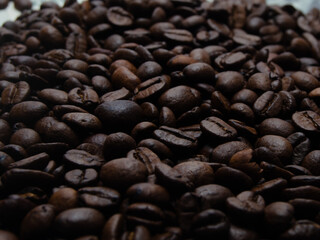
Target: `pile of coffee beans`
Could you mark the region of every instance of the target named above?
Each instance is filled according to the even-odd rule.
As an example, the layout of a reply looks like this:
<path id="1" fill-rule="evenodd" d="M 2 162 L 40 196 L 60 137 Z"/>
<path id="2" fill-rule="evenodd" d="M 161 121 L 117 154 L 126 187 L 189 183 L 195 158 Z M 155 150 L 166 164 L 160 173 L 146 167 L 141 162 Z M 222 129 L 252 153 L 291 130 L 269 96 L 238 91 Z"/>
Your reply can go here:
<path id="1" fill-rule="evenodd" d="M 12 1 L 14 5 L 15 9 L 20 10 L 18 11 L 23 11 L 29 9 L 33 8 L 32 7 L 32 3 L 31 0 L 0 0 L 0 9 L 6 9 L 8 6 L 10 1 Z"/>
<path id="2" fill-rule="evenodd" d="M 25 10 L 17 20 L 5 22 L 0 29 L 0 230 L 0 239 L 83 240 L 202 240 L 206 239 L 225 240 L 316 240 L 320 238 L 320 11 L 315 9 L 305 14 L 291 6 L 267 6 L 263 0 L 220 0 L 213 3 L 197 0 L 92 0 L 79 3 L 75 0 L 67 0 L 62 8 L 53 2 L 42 3 L 40 10 Z"/>

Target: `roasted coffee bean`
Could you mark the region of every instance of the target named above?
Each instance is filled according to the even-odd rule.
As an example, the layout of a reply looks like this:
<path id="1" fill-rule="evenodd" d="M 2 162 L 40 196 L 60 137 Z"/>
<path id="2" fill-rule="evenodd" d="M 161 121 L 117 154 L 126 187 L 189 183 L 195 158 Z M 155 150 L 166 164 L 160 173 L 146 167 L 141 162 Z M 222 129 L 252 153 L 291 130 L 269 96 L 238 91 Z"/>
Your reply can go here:
<path id="1" fill-rule="evenodd" d="M 258 116 L 266 118 L 267 117 L 275 117 L 279 115 L 281 111 L 282 107 L 282 99 L 280 95 L 271 91 L 268 91 L 264 93 L 259 97 L 258 97 L 253 106 L 254 111 Z"/>
<path id="2" fill-rule="evenodd" d="M 133 16 L 128 12 L 122 8 L 120 7 L 112 7 L 108 9 L 107 14 L 107 18 L 109 21 L 111 23 L 116 26 L 121 27 L 128 26 L 132 25 L 133 21 Z"/>
<path id="3" fill-rule="evenodd" d="M 194 233 L 197 238 L 210 238 L 223 239 L 227 236 L 230 225 L 230 223 L 227 217 L 222 211 L 213 209 L 209 209 L 201 212 L 194 217 L 192 223 L 192 228 Z"/>
<path id="4" fill-rule="evenodd" d="M 8 106 L 16 104 L 26 100 L 29 97 L 31 89 L 28 83 L 24 81 L 20 81 L 20 82 L 10 85 L 3 89 L 3 90 L 1 94 L 1 102 L 4 106 Z"/>
<path id="5" fill-rule="evenodd" d="M 154 131 L 154 133 L 155 137 L 165 144 L 173 151 L 180 153 L 180 154 L 192 152 L 197 148 L 197 143 L 198 145 L 197 139 L 189 135 L 178 129 L 163 126 L 158 129 Z"/>
<path id="6" fill-rule="evenodd" d="M 186 86 L 180 86 L 169 89 L 161 95 L 159 99 L 159 105 L 168 107 L 178 116 L 183 113 L 191 109 L 199 104 L 200 100 L 200 92 L 193 88 Z"/>
<path id="7" fill-rule="evenodd" d="M 47 106 L 44 103 L 36 101 L 24 101 L 22 102 L 17 104 L 12 107 L 9 113 L 10 117 L 10 120 L 14 122 L 20 122 L 29 123 L 34 122 L 38 120 L 46 114 L 48 110 Z"/>
<path id="8" fill-rule="evenodd" d="M 136 101 L 146 101 L 151 100 L 158 96 L 162 93 L 167 90 L 170 85 L 170 77 L 166 75 L 162 75 L 162 76 L 152 78 L 141 83 L 134 89 L 134 95 L 133 99 Z"/>
<path id="9" fill-rule="evenodd" d="M 265 147 L 271 150 L 280 160 L 283 164 L 284 164 L 289 161 L 290 161 L 293 151 L 292 145 L 291 145 L 289 141 L 284 138 L 280 136 L 272 135 L 266 135 L 257 140 L 256 146 L 259 147 Z"/>
<path id="10" fill-rule="evenodd" d="M 44 142 L 62 142 L 67 144 L 71 146 L 77 145 L 78 141 L 79 141 L 76 135 L 72 129 L 67 125 L 64 123 L 57 120 L 52 117 L 45 117 L 41 119 L 35 124 L 35 130 L 39 133 L 41 137 Z"/>
<path id="11" fill-rule="evenodd" d="M 297 112 L 292 115 L 292 119 L 295 125 L 303 130 L 307 132 L 318 132 L 320 128 L 320 118 L 318 114 L 312 111 L 304 111 L 300 112 Z"/>
<path id="12" fill-rule="evenodd" d="M 79 169 L 74 169 L 66 173 L 64 177 L 66 184 L 72 187 L 77 188 L 88 186 L 89 186 L 96 183 L 98 178 L 98 174 L 97 171 L 92 168 L 86 168 L 85 170 Z"/>
<path id="13" fill-rule="evenodd" d="M 134 139 L 129 135 L 125 133 L 121 132 L 117 132 L 119 133 L 113 133 L 107 136 L 106 136 L 105 140 L 103 144 L 103 149 L 104 155 L 106 159 L 112 159 L 120 157 L 124 157 L 126 156 L 128 152 L 136 147 L 136 143 Z"/>
<path id="14" fill-rule="evenodd" d="M 213 149 L 211 156 L 212 161 L 214 162 L 223 163 L 227 164 L 230 160 L 233 155 L 237 152 L 238 152 L 250 147 L 248 145 L 242 142 L 238 141 L 232 141 L 220 145 Z"/>
<path id="15" fill-rule="evenodd" d="M 114 132 L 118 129 L 123 131 L 124 129 L 129 130 L 135 125 L 142 120 L 143 116 L 143 112 L 140 106 L 133 101 L 125 100 L 117 100 L 110 102 L 105 102 L 99 105 L 95 110 L 95 114 L 103 123 L 104 127 L 110 131 Z"/>
<path id="16" fill-rule="evenodd" d="M 144 164 L 137 160 L 128 158 L 121 158 L 115 159 L 110 161 L 102 166 L 100 173 L 100 178 L 103 183 L 107 186 L 113 187 L 117 189 L 127 188 L 127 187 L 132 185 L 132 184 L 145 181 L 148 173 L 146 168 Z"/>
<path id="17" fill-rule="evenodd" d="M 132 203 L 126 210 L 126 212 L 128 224 L 133 225 L 143 225 L 152 230 L 156 230 L 161 229 L 162 225 L 163 225 L 164 215 L 163 211 L 158 207 L 155 205 L 148 203 Z"/>
<path id="18" fill-rule="evenodd" d="M 210 117 L 202 121 L 200 125 L 203 132 L 209 135 L 214 138 L 225 140 L 230 140 L 234 139 L 237 135 L 237 130 L 232 127 L 222 120 L 216 117 Z"/>
<path id="19" fill-rule="evenodd" d="M 51 196 L 48 202 L 49 204 L 53 205 L 56 211 L 59 212 L 76 207 L 78 203 L 78 192 L 72 188 L 63 187 L 55 191 Z"/>
<path id="20" fill-rule="evenodd" d="M 287 137 L 292 134 L 293 134 L 295 130 L 293 126 L 288 122 L 278 118 L 269 118 L 260 123 L 259 130 L 259 131 L 261 135 L 278 135 L 283 137 Z"/>
<path id="21" fill-rule="evenodd" d="M 105 221 L 104 216 L 98 211 L 94 209 L 90 208 L 74 208 L 72 209 L 66 210 L 62 212 L 55 218 L 54 223 L 54 227 L 57 232 L 62 236 L 68 237 L 69 236 L 79 236 L 89 234 L 98 234 L 101 230 Z"/>
<path id="22" fill-rule="evenodd" d="M 320 174 L 320 169 L 317 167 L 319 166 L 318 163 L 320 160 L 320 152 L 318 149 L 307 154 L 301 163 L 301 166 L 305 167 L 307 169 L 313 174 L 317 176 L 319 176 Z"/>
<path id="23" fill-rule="evenodd" d="M 89 113 L 73 112 L 69 113 L 67 113 L 62 116 L 61 120 L 65 122 L 71 127 L 77 130 L 94 132 L 98 131 L 102 128 L 102 124 L 99 119 L 95 116 Z"/>
<path id="24" fill-rule="evenodd" d="M 147 148 L 143 147 L 138 147 L 128 152 L 127 156 L 128 158 L 132 158 L 141 161 L 145 165 L 147 169 L 149 174 L 153 174 L 155 169 L 156 164 L 162 161 L 160 159 L 157 155 Z"/>
<path id="25" fill-rule="evenodd" d="M 214 208 L 215 209 L 223 209 L 225 204 L 226 199 L 233 196 L 232 192 L 227 188 L 217 184 L 207 184 L 209 185 L 204 185 L 199 187 L 195 189 L 195 194 L 196 192 L 197 196 L 201 198 L 201 208 L 204 209 Z"/>
<path id="26" fill-rule="evenodd" d="M 25 239 L 39 238 L 47 236 L 49 233 L 50 228 L 52 223 L 53 223 L 55 216 L 56 215 L 54 206 L 49 204 L 44 204 L 36 207 L 30 211 L 28 213 L 23 220 L 21 224 L 21 237 Z"/>
<path id="27" fill-rule="evenodd" d="M 285 240 L 295 238 L 299 238 L 303 237 L 305 239 L 316 239 L 320 237 L 320 226 L 316 223 L 309 220 L 299 220 L 290 228 L 282 234 L 281 235 L 281 239 Z"/>
<path id="28" fill-rule="evenodd" d="M 157 205 L 166 205 L 169 201 L 170 197 L 168 191 L 163 187 L 159 185 L 150 183 L 138 183 L 133 185 L 127 190 L 126 194 L 129 198 L 130 202 L 148 202 Z"/>
<path id="29" fill-rule="evenodd" d="M 79 201 L 87 207 L 90 207 L 101 210 L 106 213 L 113 212 L 114 208 L 119 204 L 120 200 L 120 195 L 117 191 L 110 188 L 102 187 L 85 187 L 80 189 L 79 190 Z"/>
<path id="30" fill-rule="evenodd" d="M 270 231 L 270 235 L 277 233 L 282 232 L 288 228 L 292 223 L 294 219 L 294 208 L 291 204 L 284 202 L 274 202 L 265 207 L 264 214 L 265 212 L 264 220 L 267 227 Z"/>

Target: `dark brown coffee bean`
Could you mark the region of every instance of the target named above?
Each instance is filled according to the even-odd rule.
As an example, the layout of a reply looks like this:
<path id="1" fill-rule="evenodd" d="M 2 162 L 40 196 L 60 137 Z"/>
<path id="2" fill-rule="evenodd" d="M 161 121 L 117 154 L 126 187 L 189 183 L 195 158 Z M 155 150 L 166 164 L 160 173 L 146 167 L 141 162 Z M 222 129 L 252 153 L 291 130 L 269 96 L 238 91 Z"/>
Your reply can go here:
<path id="1" fill-rule="evenodd" d="M 168 188 L 177 191 L 175 190 L 179 189 L 179 191 L 183 191 L 188 190 L 193 187 L 193 185 L 186 176 L 181 175 L 178 171 L 173 168 L 172 168 L 166 164 L 162 163 L 158 163 L 155 168 L 155 174 L 161 185 L 163 185 Z"/>
<path id="2" fill-rule="evenodd" d="M 283 137 L 287 137 L 292 134 L 293 134 L 295 130 L 293 126 L 288 122 L 278 118 L 269 118 L 265 120 L 259 125 L 259 131 L 261 135 L 278 135 Z"/>
<path id="3" fill-rule="evenodd" d="M 156 184 L 146 183 L 138 183 L 133 185 L 129 188 L 128 189 L 126 193 L 130 200 L 130 202 L 146 202 L 151 203 L 157 205 L 164 205 L 168 203 L 170 199 L 169 193 L 168 192 L 165 188 L 161 186 Z"/>
<path id="4" fill-rule="evenodd" d="M 146 147 L 148 148 L 158 155 L 160 159 L 170 158 L 172 155 L 172 153 L 170 149 L 163 143 L 155 139 L 150 138 L 142 140 L 138 143 L 138 147 Z"/>
<path id="5" fill-rule="evenodd" d="M 165 38 L 169 41 L 171 41 L 177 43 L 187 44 L 192 42 L 193 41 L 193 37 L 192 33 L 184 29 L 166 29 L 165 31 L 164 29 L 164 34 L 163 34 Z"/>
<path id="6" fill-rule="evenodd" d="M 122 8 L 120 7 L 112 7 L 108 9 L 107 14 L 107 18 L 109 21 L 111 23 L 116 26 L 122 27 L 129 26 L 133 24 L 133 16 L 128 12 Z"/>
<path id="7" fill-rule="evenodd" d="M 102 124 L 99 119 L 95 116 L 89 113 L 73 112 L 69 113 L 67 113 L 62 116 L 61 120 L 65 122 L 71 127 L 77 130 L 84 131 L 91 131 L 95 132 L 101 129 L 102 128 Z"/>
<path id="8" fill-rule="evenodd" d="M 148 174 L 147 169 L 144 164 L 139 161 L 133 159 L 127 158 L 120 158 L 110 161 L 102 166 L 100 173 L 100 178 L 103 183 L 107 186 L 113 187 L 117 189 L 126 188 L 136 183 L 145 181 Z"/>
<path id="9" fill-rule="evenodd" d="M 319 176 L 320 174 L 320 170 L 318 166 L 319 166 L 318 162 L 320 161 L 320 152 L 319 150 L 315 150 L 307 154 L 301 163 L 301 167 L 302 166 L 306 168 L 314 175 Z"/>
<path id="10" fill-rule="evenodd" d="M 54 206 L 49 204 L 44 204 L 38 206 L 33 209 L 26 215 L 21 224 L 21 229 L 20 231 L 22 238 L 27 239 L 35 238 L 39 238 L 47 236 L 47 235 L 56 215 Z"/>
<path id="11" fill-rule="evenodd" d="M 46 114 L 48 110 L 47 106 L 41 102 L 35 101 L 24 101 L 13 106 L 10 111 L 10 119 L 15 122 L 23 122 L 28 123 L 35 122 Z"/>
<path id="12" fill-rule="evenodd" d="M 31 89 L 28 83 L 24 81 L 20 81 L 20 82 L 8 86 L 2 91 L 1 96 L 1 102 L 4 106 L 8 106 L 16 104 L 26 100 L 29 97 Z"/>
<path id="13" fill-rule="evenodd" d="M 64 177 L 65 180 L 67 185 L 72 187 L 77 188 L 88 186 L 89 186 L 96 183 L 98 180 L 98 175 L 97 171 L 92 168 L 86 168 L 85 170 L 79 169 L 74 169 L 66 173 Z"/>
<path id="14" fill-rule="evenodd" d="M 110 102 L 105 102 L 99 105 L 95 110 L 95 114 L 103 123 L 105 128 L 110 131 L 114 132 L 120 129 L 123 131 L 126 129 L 129 130 L 139 122 L 143 119 L 143 114 L 142 110 L 140 106 L 134 102 L 126 100 L 117 100 Z"/>
<path id="15" fill-rule="evenodd" d="M 187 86 L 180 86 L 169 89 L 161 95 L 159 99 L 159 105 L 168 107 L 178 116 L 183 113 L 189 110 L 199 104 L 200 98 L 200 92 L 193 88 L 191 88 Z"/>
<path id="16" fill-rule="evenodd" d="M 73 88 L 68 94 L 68 98 L 69 102 L 85 109 L 92 109 L 96 107 L 99 103 L 99 97 L 97 93 L 92 89 L 88 88 L 84 89 L 83 90 L 77 87 L 75 88 Z"/>
<path id="17" fill-rule="evenodd" d="M 269 148 L 272 152 L 274 152 L 277 157 L 281 160 L 281 162 L 285 164 L 286 162 L 290 161 L 293 151 L 292 146 L 289 141 L 284 138 L 280 136 L 272 135 L 265 135 L 257 141 L 256 146 L 259 147 L 265 147 Z"/>
<path id="18" fill-rule="evenodd" d="M 59 121 L 58 121 L 52 117 L 45 117 L 41 119 L 35 124 L 35 130 L 39 133 L 41 137 L 44 142 L 61 142 L 69 144 L 70 146 L 74 146 L 77 145 L 78 141 L 79 141 L 76 135 L 72 129 L 64 123 Z"/>
<path id="19" fill-rule="evenodd" d="M 40 136 L 37 132 L 32 129 L 26 128 L 21 128 L 11 135 L 10 140 L 10 144 L 16 144 L 22 146 L 22 147 L 27 148 L 34 144 L 41 142 L 41 140 Z"/>
<path id="20" fill-rule="evenodd" d="M 297 112 L 292 115 L 292 119 L 295 125 L 307 132 L 318 132 L 320 128 L 320 116 L 316 113 L 312 111 L 303 111 L 301 112 Z"/>
<path id="21" fill-rule="evenodd" d="M 192 229 L 197 238 L 208 237 L 212 237 L 218 239 L 222 239 L 227 236 L 230 225 L 230 223 L 227 217 L 222 211 L 213 209 L 209 209 L 203 211 L 199 213 L 193 218 L 192 225 Z"/>
<path id="22" fill-rule="evenodd" d="M 154 134 L 156 138 L 157 138 L 168 146 L 173 151 L 180 153 L 186 153 L 193 152 L 197 147 L 197 143 L 198 145 L 197 139 L 196 139 L 189 135 L 178 129 L 163 126 L 156 130 L 155 129 Z"/>
<path id="23" fill-rule="evenodd" d="M 215 173 L 215 182 L 228 188 L 235 192 L 240 192 L 250 188 L 253 184 L 252 180 L 248 175 L 241 171 L 230 167 L 220 167 Z"/>
<path id="24" fill-rule="evenodd" d="M 140 122 L 132 129 L 131 134 L 133 138 L 137 141 L 138 141 L 152 137 L 153 131 L 157 129 L 157 127 L 154 123 L 148 122 Z"/>
<path id="25" fill-rule="evenodd" d="M 14 159 L 11 156 L 4 152 L 0 151 L 0 160 L 1 158 L 0 165 L 0 172 L 3 173 L 7 170 L 10 165 L 10 164 L 14 163 Z"/>
<path id="26" fill-rule="evenodd" d="M 231 197 L 227 198 L 226 202 L 227 210 L 233 219 L 238 222 L 242 225 L 246 225 L 257 224 L 258 220 L 259 222 L 263 216 L 265 204 L 264 199 L 259 195 L 253 192 L 249 191 L 245 191 L 237 195 L 237 197 Z"/>
<path id="27" fill-rule="evenodd" d="M 311 75 L 305 72 L 304 72 L 299 71 L 292 74 L 291 77 L 294 81 L 297 86 L 303 90 L 310 91 L 318 87 L 319 85 L 318 80 Z"/>
<path id="28" fill-rule="evenodd" d="M 79 200 L 87 207 L 89 207 L 101 210 L 104 212 L 113 212 L 114 208 L 120 203 L 120 195 L 117 191 L 110 188 L 104 187 L 86 187 L 79 189 Z"/>
<path id="29" fill-rule="evenodd" d="M 169 88 L 171 80 L 169 76 L 165 75 L 160 76 L 152 78 L 141 83 L 134 89 L 134 95 L 133 100 L 138 101 L 146 101 L 154 99 Z"/>
<path id="30" fill-rule="evenodd" d="M 112 159 L 126 156 L 128 152 L 136 147 L 136 143 L 134 139 L 129 135 L 125 133 L 121 132 L 117 132 L 119 133 L 113 133 L 107 136 L 106 137 L 103 145 L 103 149 L 104 155 L 106 159 Z"/>
<path id="31" fill-rule="evenodd" d="M 281 239 L 286 240 L 288 240 L 294 238 L 299 238 L 303 237 L 305 239 L 316 239 L 320 237 L 320 225 L 316 223 L 309 220 L 298 220 L 293 226 L 283 233 L 281 235 Z"/>
<path id="32" fill-rule="evenodd" d="M 96 155 L 93 155 L 89 153 L 82 150 L 79 150 L 73 149 L 66 152 L 63 157 L 66 164 L 69 164 L 75 167 L 80 168 L 100 168 L 105 162 L 105 160 L 100 157 Z"/>
<path id="33" fill-rule="evenodd" d="M 173 169 L 177 171 L 183 176 L 187 177 L 189 180 L 196 187 L 212 183 L 214 178 L 213 170 L 212 169 L 208 163 L 201 162 L 195 161 L 188 161 L 176 165 Z"/>
<path id="34" fill-rule="evenodd" d="M 248 145 L 242 142 L 238 141 L 232 141 L 220 145 L 213 149 L 211 156 L 212 161 L 214 162 L 223 163 L 227 164 L 231 158 L 235 153 L 243 150 L 250 147 Z"/>
<path id="35" fill-rule="evenodd" d="M 50 204 L 54 206 L 56 211 L 59 212 L 76 207 L 78 203 L 78 192 L 72 188 L 63 187 L 54 192 L 51 196 L 48 202 Z"/>
<path id="36" fill-rule="evenodd" d="M 157 163 L 161 162 L 160 158 L 157 155 L 147 148 L 143 147 L 138 147 L 128 152 L 127 157 L 141 161 L 146 167 L 148 171 L 149 175 L 154 173 L 155 167 L 157 164 Z"/>
<path id="37" fill-rule="evenodd" d="M 0 119 L 0 141 L 4 143 L 5 143 L 9 140 L 11 133 L 11 128 L 9 124 L 6 120 L 2 119 Z"/>
<path id="38" fill-rule="evenodd" d="M 230 140 L 234 139 L 237 135 L 237 133 L 236 129 L 235 129 L 226 123 L 222 120 L 216 117 L 210 117 L 202 121 L 201 122 L 201 127 L 202 131 L 210 136 L 214 137 L 214 138 L 226 140 Z"/>
<path id="39" fill-rule="evenodd" d="M 39 37 L 42 43 L 43 44 L 49 48 L 58 48 L 62 46 L 63 46 L 65 41 L 63 36 L 60 31 L 51 25 L 47 25 L 43 27 L 42 27 L 39 33 Z"/>
<path id="40" fill-rule="evenodd" d="M 28 157 L 29 158 L 22 159 L 16 162 L 12 163 L 8 166 L 8 169 L 20 168 L 25 169 L 30 169 L 41 170 L 44 168 L 45 168 L 49 161 L 49 155 L 45 153 L 41 153 L 36 155 Z"/>
<path id="41" fill-rule="evenodd" d="M 265 207 L 265 213 L 265 218 L 264 216 L 266 226 L 271 232 L 271 229 L 273 233 L 269 233 L 270 235 L 281 232 L 285 230 L 292 224 L 294 216 L 294 208 L 291 204 L 284 202 L 274 202 Z"/>
<path id="42" fill-rule="evenodd" d="M 62 212 L 55 218 L 54 223 L 54 227 L 59 234 L 63 236 L 76 236 L 90 234 L 98 234 L 101 230 L 105 221 L 104 216 L 98 211 L 94 209 L 90 208 L 74 208 L 72 209 L 66 210 Z"/>
<path id="43" fill-rule="evenodd" d="M 55 180 L 53 175 L 43 172 L 44 171 L 25 169 L 14 168 L 5 172 L 2 176 L 2 181 L 5 186 L 13 188 L 20 188 L 28 186 L 32 186 L 47 187 L 52 186 Z"/>
<path id="44" fill-rule="evenodd" d="M 68 94 L 65 92 L 60 90 L 54 89 L 44 89 L 40 91 L 37 94 L 40 99 L 51 104 L 58 105 L 68 104 Z"/>
<path id="45" fill-rule="evenodd" d="M 213 82 L 215 74 L 214 70 L 209 64 L 203 63 L 194 63 L 187 66 L 183 69 L 183 73 L 187 80 L 191 82 L 209 82 L 209 83 Z"/>
<path id="46" fill-rule="evenodd" d="M 275 117 L 279 115 L 281 111 L 282 105 L 282 99 L 280 95 L 271 91 L 267 91 L 259 97 L 258 97 L 253 106 L 253 109 L 256 114 L 261 117 Z"/>
<path id="47" fill-rule="evenodd" d="M 133 225 L 143 225 L 152 230 L 156 230 L 161 228 L 163 224 L 164 217 L 164 213 L 163 212 L 160 208 L 155 205 L 148 203 L 134 203 L 129 206 L 126 210 L 126 212 L 128 224 Z"/>
<path id="48" fill-rule="evenodd" d="M 176 118 L 174 113 L 170 108 L 166 107 L 162 107 L 160 110 L 159 117 L 159 121 L 158 119 L 159 125 L 163 126 L 172 127 L 176 127 Z"/>

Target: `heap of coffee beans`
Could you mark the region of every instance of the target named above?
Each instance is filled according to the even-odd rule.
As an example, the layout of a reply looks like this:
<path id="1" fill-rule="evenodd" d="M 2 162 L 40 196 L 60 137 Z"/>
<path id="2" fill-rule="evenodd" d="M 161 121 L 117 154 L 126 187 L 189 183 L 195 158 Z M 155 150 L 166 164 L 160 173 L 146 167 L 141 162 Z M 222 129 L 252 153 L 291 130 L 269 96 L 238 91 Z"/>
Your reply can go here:
<path id="1" fill-rule="evenodd" d="M 316 8 L 306 15 L 291 6 L 268 6 L 261 0 L 234 0 L 209 2 L 192 0 L 95 0 L 78 3 L 74 0 L 68 0 L 62 8 L 53 2 L 42 3 L 40 11 L 27 10 L 15 21 L 6 21 L 0 29 L 0 175 L 0 239 L 95 240 L 190 240 L 194 239 L 237 240 L 290 240 L 294 239 L 315 240 L 320 238 L 320 13 Z"/>
<path id="2" fill-rule="evenodd" d="M 8 7 L 10 1 L 12 1 L 14 5 L 15 9 L 20 10 L 18 11 L 23 11 L 29 9 L 33 8 L 32 7 L 32 3 L 31 0 L 0 0 L 0 9 L 4 9 Z"/>

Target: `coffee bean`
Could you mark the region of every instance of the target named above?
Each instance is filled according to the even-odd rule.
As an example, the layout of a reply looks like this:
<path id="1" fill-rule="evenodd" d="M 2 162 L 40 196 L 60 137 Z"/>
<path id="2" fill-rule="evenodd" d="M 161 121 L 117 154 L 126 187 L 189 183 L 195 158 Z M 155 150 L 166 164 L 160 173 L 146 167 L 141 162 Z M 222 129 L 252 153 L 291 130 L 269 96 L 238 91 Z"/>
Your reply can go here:
<path id="1" fill-rule="evenodd" d="M 163 224 L 164 214 L 162 210 L 158 207 L 155 205 L 148 203 L 134 203 L 129 206 L 126 210 L 126 212 L 128 224 L 133 225 L 143 225 L 152 230 L 156 230 L 161 228 Z"/>
<path id="2" fill-rule="evenodd" d="M 98 211 L 94 209 L 90 208 L 75 208 L 67 210 L 62 212 L 55 218 L 54 222 L 54 226 L 57 232 L 62 236 L 76 236 L 88 234 L 96 234 L 100 232 L 103 226 L 105 219 L 103 215 Z"/>
<path id="3" fill-rule="evenodd" d="M 316 239 L 320 237 L 320 226 L 316 223 L 309 220 L 298 220 L 294 225 L 281 235 L 281 238 L 285 240 L 288 239 L 297 238 L 302 237 L 306 239 Z"/>
<path id="4" fill-rule="evenodd" d="M 66 173 L 64 177 L 65 181 L 67 185 L 72 187 L 77 188 L 88 186 L 89 186 L 96 183 L 98 178 L 98 174 L 97 171 L 92 168 L 86 168 L 85 170 L 79 169 L 74 169 Z"/>
<path id="5" fill-rule="evenodd" d="M 10 85 L 3 89 L 2 93 L 1 94 L 1 102 L 4 106 L 13 105 L 21 102 L 26 100 L 29 97 L 30 93 L 30 87 L 28 83 L 24 81 L 22 81 L 15 84 Z"/>
<path id="6" fill-rule="evenodd" d="M 192 152 L 197 148 L 197 143 L 198 145 L 197 139 L 196 139 L 189 135 L 178 129 L 163 126 L 158 129 L 154 131 L 154 136 L 164 143 L 173 151 L 181 153 L 185 153 Z"/>
<path id="7" fill-rule="evenodd" d="M 124 8 L 118 7 L 112 7 L 108 9 L 107 13 L 107 17 L 110 23 L 111 23 L 114 25 L 121 27 L 128 26 L 132 25 L 133 21 L 133 16 L 128 12 L 123 9 Z"/>
<path id="8" fill-rule="evenodd" d="M 237 133 L 236 129 L 235 129 L 226 123 L 222 120 L 216 117 L 210 117 L 202 121 L 201 122 L 201 127 L 202 131 L 214 138 L 226 140 L 230 140 L 234 139 L 237 135 Z"/>
<path id="9" fill-rule="evenodd" d="M 198 197 L 202 199 L 201 201 L 201 205 L 202 209 L 208 209 L 212 208 L 217 209 L 222 209 L 224 208 L 226 199 L 233 196 L 232 192 L 227 188 L 217 184 L 207 184 L 209 185 L 204 185 L 199 187 L 195 189 L 195 192 Z"/>
<path id="10" fill-rule="evenodd" d="M 319 122 L 319 115 L 316 113 L 312 111 L 304 111 L 300 112 L 297 112 L 292 115 L 292 119 L 293 121 L 298 127 L 307 132 L 318 132 L 319 130 L 320 123 Z"/>
<path id="11" fill-rule="evenodd" d="M 117 189 L 125 188 L 132 185 L 132 184 L 145 181 L 147 174 L 147 169 L 144 164 L 137 160 L 132 159 L 128 158 L 121 158 L 115 159 L 110 161 L 102 166 L 100 173 L 100 177 L 103 183 L 107 186 L 113 187 Z"/>
<path id="12" fill-rule="evenodd" d="M 140 106 L 134 102 L 126 100 L 116 100 L 111 102 L 105 102 L 99 105 L 95 110 L 95 114 L 103 123 L 105 128 L 110 129 L 108 130 L 114 132 L 118 129 L 125 130 L 123 129 L 131 130 L 132 127 L 142 120 L 143 116 L 142 110 Z"/>
<path id="13" fill-rule="evenodd" d="M 41 102 L 35 101 L 24 101 L 13 106 L 10 111 L 10 119 L 15 122 L 23 122 L 28 123 L 35 122 L 46 114 L 48 110 L 47 106 Z"/>
<path id="14" fill-rule="evenodd" d="M 266 135 L 261 138 L 256 142 L 257 147 L 265 147 L 269 148 L 272 152 L 274 152 L 276 156 L 280 159 L 282 163 L 285 163 L 289 161 L 292 155 L 293 151 L 292 147 L 289 141 L 288 141 L 284 138 L 280 136 L 272 135 Z"/>
<path id="15" fill-rule="evenodd" d="M 269 118 L 260 123 L 259 130 L 259 131 L 261 135 L 278 135 L 283 137 L 287 137 L 292 134 L 293 134 L 295 130 L 293 126 L 288 122 L 278 118 Z"/>
<path id="16" fill-rule="evenodd" d="M 47 236 L 48 233 L 52 223 L 54 220 L 56 214 L 55 213 L 55 207 L 49 204 L 44 204 L 38 206 L 34 208 L 26 215 L 21 224 L 21 235 L 24 239 L 39 238 Z"/>
<path id="17" fill-rule="evenodd" d="M 282 99 L 280 95 L 271 91 L 267 91 L 259 97 L 258 97 L 253 106 L 253 109 L 256 114 L 261 117 L 274 117 L 278 116 L 281 111 L 282 105 Z"/>
<path id="18" fill-rule="evenodd" d="M 198 238 L 205 237 L 211 237 L 219 239 L 223 239 L 227 234 L 230 226 L 230 223 L 227 217 L 224 213 L 219 210 L 211 209 L 210 209 L 202 211 L 193 218 L 192 228 L 194 233 Z"/>
<path id="19" fill-rule="evenodd" d="M 270 232 L 270 235 L 275 233 L 276 232 L 282 232 L 285 230 L 292 224 L 294 216 L 294 208 L 291 204 L 284 202 L 274 202 L 265 207 L 265 216 L 264 218 L 268 228 L 269 229 L 275 232 L 273 233 Z"/>
<path id="20" fill-rule="evenodd" d="M 306 168 L 313 174 L 317 176 L 319 176 L 320 174 L 320 172 L 318 168 L 318 164 L 317 164 L 320 159 L 320 154 L 319 156 L 320 151 L 318 149 L 307 154 L 301 163 L 302 166 Z"/>
<path id="21" fill-rule="evenodd" d="M 114 208 L 119 204 L 120 200 L 120 194 L 115 190 L 109 188 L 103 187 L 85 187 L 80 189 L 79 190 L 79 199 L 86 207 L 90 207 L 101 210 L 105 212 L 113 212 Z"/>

